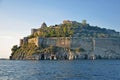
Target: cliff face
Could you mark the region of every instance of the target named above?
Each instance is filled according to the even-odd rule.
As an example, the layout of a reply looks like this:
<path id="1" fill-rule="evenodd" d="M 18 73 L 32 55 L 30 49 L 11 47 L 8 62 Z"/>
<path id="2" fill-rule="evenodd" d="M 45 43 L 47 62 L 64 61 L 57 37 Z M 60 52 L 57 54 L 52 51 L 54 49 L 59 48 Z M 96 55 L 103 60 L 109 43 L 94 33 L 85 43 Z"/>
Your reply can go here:
<path id="1" fill-rule="evenodd" d="M 50 60 L 52 59 L 57 60 L 69 59 L 67 60 L 76 59 L 92 59 L 96 58 L 101 59 L 101 58 L 106 59 L 120 59 L 120 43 L 119 32 L 116 32 L 113 30 L 102 29 L 98 27 L 93 27 L 88 24 L 85 21 L 84 24 L 76 22 L 77 21 L 64 21 L 63 24 L 53 26 L 48 28 L 46 24 L 44 23 L 45 25 L 46 26 L 38 29 L 32 29 L 32 33 L 31 35 L 20 40 L 20 46 L 13 46 L 12 51 L 12 55 L 11 53 L 10 59 L 15 60 L 46 60 L 46 59 Z M 70 30 L 70 34 L 69 32 Z"/>

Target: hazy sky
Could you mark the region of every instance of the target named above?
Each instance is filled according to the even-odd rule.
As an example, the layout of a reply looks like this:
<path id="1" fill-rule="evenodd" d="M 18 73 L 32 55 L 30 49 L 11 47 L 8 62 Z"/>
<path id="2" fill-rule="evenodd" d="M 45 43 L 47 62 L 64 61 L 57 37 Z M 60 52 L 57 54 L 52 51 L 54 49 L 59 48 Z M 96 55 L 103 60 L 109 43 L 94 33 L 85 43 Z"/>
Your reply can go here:
<path id="1" fill-rule="evenodd" d="M 61 23 L 62 21 L 67 19 L 72 20 L 74 20 L 80 22 L 84 19 L 86 19 L 89 24 L 93 25 L 118 30 L 116 31 L 120 31 L 120 0 L 0 0 L 0 58 L 7 58 L 10 56 L 11 52 L 11 47 L 16 44 L 19 44 L 19 39 L 30 34 L 31 28 L 37 28 L 42 24 L 40 23 L 45 22 L 49 25 L 52 25 Z"/>

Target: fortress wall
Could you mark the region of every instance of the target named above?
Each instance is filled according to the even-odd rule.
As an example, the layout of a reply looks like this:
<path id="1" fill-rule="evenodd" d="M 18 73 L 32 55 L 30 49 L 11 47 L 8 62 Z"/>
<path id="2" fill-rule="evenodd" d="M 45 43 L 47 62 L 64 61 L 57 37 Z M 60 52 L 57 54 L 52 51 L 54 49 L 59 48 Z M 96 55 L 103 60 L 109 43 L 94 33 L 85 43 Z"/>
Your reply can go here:
<path id="1" fill-rule="evenodd" d="M 96 44 L 95 47 L 97 47 L 107 49 L 117 50 L 120 49 L 120 39 L 114 39 L 116 38 L 110 39 L 106 39 L 108 38 L 104 39 L 95 39 L 96 42 L 94 43 Z"/>
<path id="2" fill-rule="evenodd" d="M 120 41 L 118 39 L 110 38 L 112 39 L 105 38 L 103 39 L 95 39 L 96 43 L 95 41 L 96 45 L 96 47 L 108 48 L 112 48 L 112 49 L 116 47 L 117 48 L 119 48 L 119 45 L 117 44 L 120 44 Z"/>
<path id="3" fill-rule="evenodd" d="M 43 45 L 50 46 L 51 45 L 61 47 L 72 48 L 76 48 L 80 47 L 85 49 L 88 50 L 92 50 L 92 40 L 90 39 L 85 39 L 77 38 L 63 37 L 58 37 L 60 38 L 56 37 L 51 37 L 53 38 L 33 38 L 28 40 L 28 43 L 33 43 L 37 45 Z"/>
<path id="4" fill-rule="evenodd" d="M 107 55 L 114 57 L 119 56 L 120 58 L 120 39 L 116 38 L 105 38 L 103 39 L 95 39 L 95 49 L 94 53 L 98 55 L 105 56 L 109 56 Z"/>
<path id="5" fill-rule="evenodd" d="M 76 38 L 72 38 L 71 41 L 71 48 L 76 48 L 80 47 L 86 50 L 87 51 L 91 51 L 93 46 L 92 45 L 92 40 L 90 39 L 86 39 Z"/>
<path id="6" fill-rule="evenodd" d="M 38 42 L 39 40 L 38 44 L 39 42 L 39 45 L 43 44 L 42 45 L 50 46 L 51 45 L 61 47 L 70 47 L 70 39 L 66 37 L 67 38 L 61 37 L 57 38 L 59 37 L 52 37 L 50 38 L 39 38 Z"/>
<path id="7" fill-rule="evenodd" d="M 51 45 L 56 46 L 56 39 L 48 38 L 39 38 L 38 41 L 39 41 L 38 44 L 44 46 L 50 46 Z"/>
<path id="8" fill-rule="evenodd" d="M 66 37 L 60 37 L 62 38 L 58 38 L 57 41 L 56 46 L 62 47 L 66 47 L 66 48 L 70 47 L 70 38 Z"/>
<path id="9" fill-rule="evenodd" d="M 79 38 L 75 37 L 77 38 L 73 37 L 74 38 L 66 37 L 58 37 L 60 38 L 56 37 L 53 37 L 49 38 L 33 38 L 28 40 L 29 43 L 35 43 L 37 46 L 41 45 L 46 46 L 44 45 L 48 46 L 52 45 L 55 46 L 69 48 L 75 49 L 77 48 L 81 48 L 85 49 L 86 52 L 84 53 L 94 53 L 96 55 L 106 56 L 110 56 L 114 57 L 119 56 L 120 58 L 120 39 L 116 38 L 108 38 L 94 39 L 95 40 L 91 39 L 86 39 L 88 38 L 84 39 Z"/>
<path id="10" fill-rule="evenodd" d="M 50 46 L 51 45 L 56 46 L 56 39 L 46 38 L 44 38 L 43 45 L 49 45 Z"/>

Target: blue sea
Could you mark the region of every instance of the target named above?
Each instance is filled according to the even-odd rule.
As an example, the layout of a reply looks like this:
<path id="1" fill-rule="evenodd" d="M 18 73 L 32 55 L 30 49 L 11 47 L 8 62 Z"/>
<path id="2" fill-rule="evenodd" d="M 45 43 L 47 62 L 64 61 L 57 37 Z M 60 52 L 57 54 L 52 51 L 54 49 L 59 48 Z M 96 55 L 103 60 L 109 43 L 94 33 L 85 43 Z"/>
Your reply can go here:
<path id="1" fill-rule="evenodd" d="M 0 80 L 120 80 L 120 60 L 69 60 L 62 60 L 52 61 L 48 60 L 38 61 L 26 61 L 8 60 L 0 60 Z"/>

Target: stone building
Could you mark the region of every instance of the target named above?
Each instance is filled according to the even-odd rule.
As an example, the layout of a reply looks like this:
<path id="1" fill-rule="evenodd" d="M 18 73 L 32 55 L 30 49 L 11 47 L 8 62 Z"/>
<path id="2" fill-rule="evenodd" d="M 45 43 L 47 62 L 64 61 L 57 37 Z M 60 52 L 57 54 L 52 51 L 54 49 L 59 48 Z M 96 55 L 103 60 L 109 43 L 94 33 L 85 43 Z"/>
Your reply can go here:
<path id="1" fill-rule="evenodd" d="M 43 22 L 41 26 L 41 28 L 46 28 L 47 26 L 45 22 Z"/>

